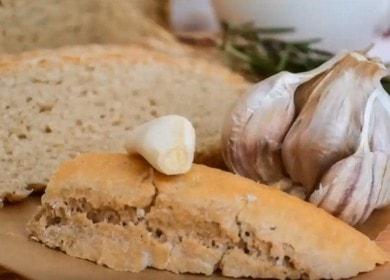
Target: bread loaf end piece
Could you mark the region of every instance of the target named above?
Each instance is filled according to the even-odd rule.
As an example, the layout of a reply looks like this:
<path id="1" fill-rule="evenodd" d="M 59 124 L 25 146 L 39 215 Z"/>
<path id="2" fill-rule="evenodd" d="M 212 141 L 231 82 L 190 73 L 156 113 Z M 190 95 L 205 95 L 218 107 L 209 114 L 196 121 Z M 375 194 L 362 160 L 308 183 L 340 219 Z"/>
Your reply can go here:
<path id="1" fill-rule="evenodd" d="M 138 272 L 148 267 L 168 270 L 177 273 L 200 273 L 209 275 L 218 270 L 225 276 L 291 279 L 347 278 L 372 269 L 386 261 L 386 256 L 375 244 L 362 234 L 318 208 L 284 193 L 232 174 L 204 166 L 195 164 L 188 174 L 177 176 L 165 176 L 155 171 L 141 158 L 118 154 L 85 154 L 63 164 L 52 178 L 42 199 L 42 207 L 29 223 L 28 230 L 32 238 L 52 247 L 65 251 L 69 255 L 86 259 L 120 270 Z"/>

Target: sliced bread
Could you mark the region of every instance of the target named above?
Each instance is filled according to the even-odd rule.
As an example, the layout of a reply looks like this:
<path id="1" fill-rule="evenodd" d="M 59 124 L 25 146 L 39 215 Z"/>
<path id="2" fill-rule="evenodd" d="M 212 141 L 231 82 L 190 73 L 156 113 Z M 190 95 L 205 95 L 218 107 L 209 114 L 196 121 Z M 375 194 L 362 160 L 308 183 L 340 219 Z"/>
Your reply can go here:
<path id="1" fill-rule="evenodd" d="M 146 37 L 152 37 L 163 42 L 170 43 L 175 47 L 179 48 L 173 36 L 162 26 L 166 24 L 164 12 L 168 0 L 49 0 L 0 0 L 0 53 L 13 53 L 42 48 L 54 48 L 68 45 L 96 43 L 112 44 L 117 43 L 144 43 Z"/>
<path id="2" fill-rule="evenodd" d="M 53 248 L 58 248 L 73 256 L 90 260 L 117 270 L 138 272 L 148 267 L 168 270 L 177 273 L 200 273 L 208 275 L 219 269 L 224 276 L 239 277 L 290 279 L 338 279 L 352 277 L 359 273 L 374 269 L 376 264 L 381 264 L 388 260 L 384 252 L 363 234 L 317 207 L 280 191 L 224 171 L 195 164 L 187 174 L 176 176 L 165 176 L 155 171 L 142 158 L 120 154 L 87 154 L 63 164 L 52 178 L 42 199 L 42 207 L 30 222 L 28 229 L 31 237 Z"/>
<path id="3" fill-rule="evenodd" d="M 240 94 L 249 86 L 242 78 L 221 67 L 211 65 L 205 62 L 187 58 L 172 57 L 159 53 L 134 47 L 100 46 L 84 46 L 51 50 L 30 52 L 14 56 L 4 56 L 0 58 L 0 113 L 2 117 L 0 124 L 0 166 L 2 171 L 0 175 L 0 200 L 18 200 L 26 196 L 30 191 L 29 186 L 41 186 L 47 183 L 49 177 L 62 161 L 70 158 L 82 152 L 103 151 L 124 151 L 123 146 L 129 134 L 134 127 L 155 117 L 173 113 L 187 117 L 192 121 L 197 133 L 197 148 L 196 161 L 217 165 L 221 163 L 220 149 L 220 130 L 223 119 L 228 109 Z"/>

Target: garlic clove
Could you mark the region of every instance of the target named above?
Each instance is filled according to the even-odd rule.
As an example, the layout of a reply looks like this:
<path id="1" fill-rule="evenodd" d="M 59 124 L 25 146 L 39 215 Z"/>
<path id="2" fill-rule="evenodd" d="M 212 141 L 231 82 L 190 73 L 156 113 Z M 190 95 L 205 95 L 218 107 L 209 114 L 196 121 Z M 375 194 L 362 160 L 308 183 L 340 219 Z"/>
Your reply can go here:
<path id="1" fill-rule="evenodd" d="M 390 203 L 390 159 L 389 155 L 379 152 L 368 152 L 355 154 L 334 164 L 324 176 L 321 181 L 319 189 L 313 192 L 308 201 L 322 208 L 352 225 L 364 222 L 374 209 L 382 207 Z"/>
<path id="2" fill-rule="evenodd" d="M 390 96 L 384 89 L 380 87 L 377 100 L 374 103 L 374 108 L 372 114 L 372 123 L 369 134 L 370 136 L 371 150 L 384 152 L 390 154 L 390 100 Z"/>
<path id="3" fill-rule="evenodd" d="M 268 182 L 273 182 L 283 178 L 283 170 L 280 153 L 281 143 L 293 120 L 294 114 L 294 109 L 293 94 L 302 79 L 293 74 L 286 72 L 282 72 L 278 74 L 260 82 L 253 89 L 240 99 L 231 112 L 224 124 L 222 136 L 222 149 L 225 162 L 231 170 L 243 176 L 251 178 L 257 181 Z"/>
<path id="4" fill-rule="evenodd" d="M 386 74 L 383 64 L 369 60 L 361 54 L 355 53 L 349 53 L 330 69 L 301 87 L 297 95 L 305 96 L 301 100 L 300 105 L 302 109 L 285 137 L 282 148 L 283 162 L 287 172 L 293 181 L 301 184 L 311 193 L 323 174 L 336 162 L 350 155 L 356 151 L 358 145 L 360 132 L 362 125 L 362 114 L 369 95 L 379 84 L 380 79 Z M 309 92 L 301 92 L 306 90 Z"/>
<path id="5" fill-rule="evenodd" d="M 168 175 L 183 174 L 190 170 L 194 158 L 195 146 L 195 131 L 190 121 L 181 116 L 175 115 L 167 115 L 147 122 L 134 129 L 130 138 L 127 143 L 126 148 L 129 153 L 138 153 L 144 157 L 154 168 L 163 173 Z"/>
<path id="6" fill-rule="evenodd" d="M 359 146 L 355 154 L 334 164 L 323 177 L 320 184 L 320 188 L 311 195 L 310 201 L 352 225 L 364 222 L 374 209 L 387 205 L 390 201 L 390 155 L 382 152 L 371 152 L 370 148 L 369 137 L 370 126 L 373 124 L 372 119 L 378 97 L 383 92 L 380 86 L 372 92 L 368 99 L 364 110 L 362 131 L 361 132 Z"/>

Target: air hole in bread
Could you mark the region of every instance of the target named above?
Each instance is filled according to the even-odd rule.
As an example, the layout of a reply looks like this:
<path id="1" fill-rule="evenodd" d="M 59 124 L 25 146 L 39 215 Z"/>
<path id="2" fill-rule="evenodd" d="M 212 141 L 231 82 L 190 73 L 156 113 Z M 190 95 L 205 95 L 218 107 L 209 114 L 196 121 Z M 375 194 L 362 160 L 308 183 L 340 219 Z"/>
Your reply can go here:
<path id="1" fill-rule="evenodd" d="M 49 112 L 53 109 L 53 105 L 47 104 L 38 104 L 39 108 L 39 113 L 42 113 Z"/>
<path id="2" fill-rule="evenodd" d="M 32 101 L 33 100 L 32 97 L 31 98 L 30 96 L 26 98 L 26 103 L 28 103 Z"/>
<path id="3" fill-rule="evenodd" d="M 44 130 L 44 132 L 48 134 L 52 132 L 52 129 L 48 126 L 46 126 Z"/>
<path id="4" fill-rule="evenodd" d="M 52 217 L 52 218 L 48 220 L 46 226 L 47 224 L 47 227 L 55 225 L 60 224 L 62 219 L 59 217 Z"/>
<path id="5" fill-rule="evenodd" d="M 163 233 L 162 232 L 160 229 L 156 229 L 155 232 L 156 237 L 159 238 L 160 238 Z"/>
<path id="6" fill-rule="evenodd" d="M 27 135 L 22 133 L 23 134 L 19 134 L 18 133 L 17 138 L 21 140 L 27 139 Z"/>
<path id="7" fill-rule="evenodd" d="M 153 99 L 149 99 L 149 105 L 152 106 L 156 106 L 157 104 L 155 100 Z"/>
<path id="8" fill-rule="evenodd" d="M 158 114 L 156 110 L 152 110 L 150 113 L 152 117 L 158 117 Z"/>

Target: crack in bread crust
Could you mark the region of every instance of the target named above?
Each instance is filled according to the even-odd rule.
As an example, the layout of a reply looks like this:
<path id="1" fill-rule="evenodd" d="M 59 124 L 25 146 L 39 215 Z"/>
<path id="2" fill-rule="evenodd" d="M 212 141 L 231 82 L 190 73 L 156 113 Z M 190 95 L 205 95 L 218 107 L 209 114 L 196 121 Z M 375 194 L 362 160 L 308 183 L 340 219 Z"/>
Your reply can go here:
<path id="1" fill-rule="evenodd" d="M 261 185 L 241 177 L 215 169 L 195 164 L 187 175 L 167 176 L 154 171 L 142 158 L 123 154 L 85 154 L 65 163 L 51 179 L 42 200 L 42 207 L 27 227 L 32 238 L 54 248 L 58 248 L 73 256 L 93 261 L 117 270 L 137 272 L 149 267 L 180 273 L 190 272 L 209 275 L 219 270 L 225 276 L 240 277 L 261 277 L 283 279 L 311 279 L 330 278 L 339 279 L 354 276 L 360 272 L 372 270 L 376 264 L 387 262 L 387 257 L 375 244 L 362 234 L 316 207 L 284 193 Z"/>
<path id="2" fill-rule="evenodd" d="M 76 199 L 70 198 L 64 201 L 44 204 L 29 225 L 30 235 L 52 247 L 59 249 L 78 257 L 86 258 L 99 263 L 99 258 L 73 252 L 72 246 L 79 247 L 78 241 L 63 232 L 67 232 L 71 229 L 76 232 L 83 231 L 85 226 L 91 227 L 89 232 L 99 232 L 99 225 L 104 225 L 104 228 L 117 227 L 123 228 L 122 235 L 117 235 L 124 237 L 127 229 L 142 228 L 142 232 L 148 236 L 150 242 L 165 249 L 165 260 L 156 265 L 148 258 L 139 266 L 122 267 L 101 261 L 101 263 L 120 270 L 140 271 L 148 266 L 167 269 L 177 273 L 182 273 L 186 272 L 211 274 L 219 270 L 226 276 L 276 277 L 283 280 L 287 277 L 294 279 L 305 279 L 309 277 L 305 271 L 297 268 L 293 260 L 294 256 L 294 249 L 289 244 L 282 244 L 278 254 L 273 253 L 275 245 L 269 242 L 258 240 L 253 233 L 254 229 L 247 225 L 241 224 L 238 218 L 239 212 L 235 218 L 235 222 L 238 229 L 238 234 L 234 240 L 223 233 L 220 223 L 203 221 L 195 216 L 187 220 L 191 223 L 182 223 L 179 218 L 173 226 L 170 222 L 174 223 L 177 212 L 173 207 L 160 207 L 157 188 L 149 206 L 143 208 L 131 207 L 126 205 L 116 209 L 110 206 L 93 207 L 88 201 L 86 197 Z M 174 217 L 167 225 L 164 220 L 166 215 Z M 242 268 L 250 265 L 252 270 L 245 272 Z M 100 240 L 106 238 L 101 231 Z M 149 180 L 151 176 L 145 176 L 143 180 Z M 101 242 L 93 246 L 100 247 Z M 161 211 L 167 212 L 161 216 Z M 142 239 L 142 233 L 137 237 Z M 185 211 L 183 208 L 177 211 Z M 116 238 L 112 234 L 110 238 Z M 88 251 L 91 248 L 83 248 Z"/>

